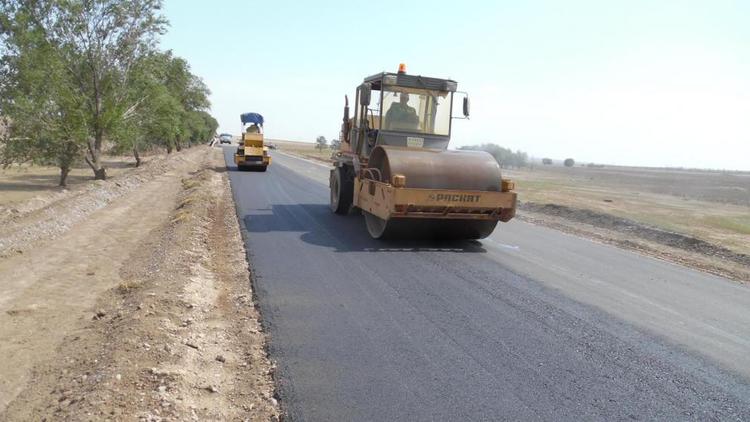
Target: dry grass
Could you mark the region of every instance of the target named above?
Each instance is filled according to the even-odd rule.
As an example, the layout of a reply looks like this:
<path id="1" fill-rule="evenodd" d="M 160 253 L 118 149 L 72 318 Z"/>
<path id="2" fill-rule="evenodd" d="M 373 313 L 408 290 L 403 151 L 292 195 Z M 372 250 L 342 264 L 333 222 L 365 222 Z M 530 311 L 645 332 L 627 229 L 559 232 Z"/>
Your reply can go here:
<path id="1" fill-rule="evenodd" d="M 200 205 L 205 203 L 210 200 L 208 194 L 199 188 L 211 177 L 207 171 L 203 170 L 194 174 L 190 177 L 181 179 L 183 191 L 178 201 L 175 214 L 171 221 L 174 224 L 182 223 L 191 219 L 195 214 L 195 208 Z"/>
<path id="2" fill-rule="evenodd" d="M 533 170 L 505 171 L 504 176 L 514 178 L 521 201 L 543 204 L 548 203 L 613 215 L 674 232 L 687 235 L 726 247 L 736 252 L 750 254 L 750 206 L 746 204 L 747 190 L 741 185 L 750 179 L 742 174 L 729 178 L 720 173 L 659 170 L 618 167 L 609 169 L 598 169 L 580 168 L 570 169 L 541 167 Z"/>
<path id="3" fill-rule="evenodd" d="M 313 143 L 288 141 L 270 140 L 272 144 L 276 145 L 279 150 L 289 153 L 294 154 L 308 158 L 331 163 L 331 156 L 334 151 L 329 148 L 323 149 L 317 149 Z"/>
<path id="4" fill-rule="evenodd" d="M 126 294 L 132 291 L 139 289 L 143 286 L 143 282 L 138 280 L 130 280 L 128 281 L 124 281 L 117 285 L 117 292 L 121 294 Z"/>
<path id="5" fill-rule="evenodd" d="M 181 180 L 182 185 L 184 189 L 191 189 L 196 187 L 200 185 L 200 180 L 188 178 L 185 178 Z"/>

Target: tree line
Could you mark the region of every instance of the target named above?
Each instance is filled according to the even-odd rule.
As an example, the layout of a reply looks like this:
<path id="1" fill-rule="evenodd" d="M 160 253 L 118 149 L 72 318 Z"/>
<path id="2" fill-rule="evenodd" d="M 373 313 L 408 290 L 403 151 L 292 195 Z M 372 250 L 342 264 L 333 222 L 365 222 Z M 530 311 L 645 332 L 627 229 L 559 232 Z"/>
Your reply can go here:
<path id="1" fill-rule="evenodd" d="M 0 0 L 0 116 L 7 124 L 0 145 L 0 163 L 6 166 L 15 163 L 54 164 L 60 168 L 60 185 L 65 186 L 67 175 L 73 166 L 83 161 L 91 168 L 95 179 L 106 179 L 107 174 L 101 158 L 106 150 L 119 154 L 130 150 L 139 166 L 141 151 L 163 147 L 169 152 L 206 141 L 215 133 L 219 123 L 208 113 L 210 92 L 202 80 L 191 72 L 186 60 L 158 48 L 158 39 L 165 31 L 167 22 L 161 14 L 162 0 Z"/>
<path id="2" fill-rule="evenodd" d="M 492 155 L 497 161 L 501 168 L 521 168 L 529 165 L 529 158 L 527 153 L 519 150 L 515 151 L 492 143 L 479 144 L 481 145 L 463 146 L 459 148 L 462 150 L 476 150 L 485 151 Z"/>

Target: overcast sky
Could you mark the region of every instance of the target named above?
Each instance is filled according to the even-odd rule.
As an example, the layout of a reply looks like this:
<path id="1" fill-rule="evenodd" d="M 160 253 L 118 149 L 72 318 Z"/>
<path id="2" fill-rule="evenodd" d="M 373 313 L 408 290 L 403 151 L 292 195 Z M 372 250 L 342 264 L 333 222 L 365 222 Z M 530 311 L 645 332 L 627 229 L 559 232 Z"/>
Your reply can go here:
<path id="1" fill-rule="evenodd" d="M 750 1 L 496 1 L 488 2 L 390 1 L 368 2 L 202 1 L 166 0 L 165 14 L 172 24 L 161 45 L 186 58 L 211 89 L 212 112 L 219 121 L 221 132 L 240 133 L 240 113 L 254 110 L 265 116 L 267 137 L 311 141 L 320 134 L 330 139 L 338 137 L 345 93 L 351 95 L 364 77 L 382 71 L 396 71 L 399 63 L 405 62 L 409 73 L 456 79 L 472 100 L 472 119 L 454 121 L 452 147 L 488 142 L 526 151 L 535 157 L 574 158 L 580 162 L 750 170 Z"/>

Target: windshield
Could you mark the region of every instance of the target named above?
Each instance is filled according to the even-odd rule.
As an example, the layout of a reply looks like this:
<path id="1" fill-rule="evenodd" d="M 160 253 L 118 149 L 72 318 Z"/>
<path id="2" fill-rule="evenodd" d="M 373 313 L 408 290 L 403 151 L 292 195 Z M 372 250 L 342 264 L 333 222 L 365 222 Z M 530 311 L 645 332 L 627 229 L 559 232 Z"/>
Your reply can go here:
<path id="1" fill-rule="evenodd" d="M 451 94 L 446 91 L 433 91 L 421 89 L 394 87 L 383 91 L 383 103 L 381 109 L 383 113 L 381 129 L 386 130 L 414 132 L 449 136 L 450 129 L 451 107 Z"/>

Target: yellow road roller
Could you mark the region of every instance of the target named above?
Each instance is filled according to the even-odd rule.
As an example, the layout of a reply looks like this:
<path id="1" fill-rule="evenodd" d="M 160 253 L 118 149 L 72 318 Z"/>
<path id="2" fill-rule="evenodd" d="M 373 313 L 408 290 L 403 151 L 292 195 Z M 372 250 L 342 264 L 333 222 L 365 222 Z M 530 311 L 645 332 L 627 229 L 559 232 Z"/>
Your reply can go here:
<path id="1" fill-rule="evenodd" d="M 264 145 L 263 128 L 264 119 L 262 115 L 253 112 L 241 114 L 242 130 L 242 136 L 238 147 L 234 156 L 234 160 L 239 170 L 255 170 L 265 172 L 271 161 L 269 154 L 269 148 Z"/>
<path id="2" fill-rule="evenodd" d="M 369 234 L 375 239 L 481 239 L 490 235 L 499 221 L 506 222 L 515 217 L 516 195 L 513 181 L 502 178 L 500 168 L 494 157 L 483 151 L 448 151 L 453 119 L 469 117 L 470 102 L 467 93 L 457 93 L 457 81 L 407 74 L 403 64 L 397 73 L 382 72 L 365 78 L 357 88 L 354 115 L 350 116 L 349 101 L 346 95 L 341 135 L 341 148 L 333 157 L 333 168 L 330 172 L 330 208 L 334 213 L 343 215 L 362 210 Z M 462 98 L 463 116 L 452 116 L 454 96 Z"/>

